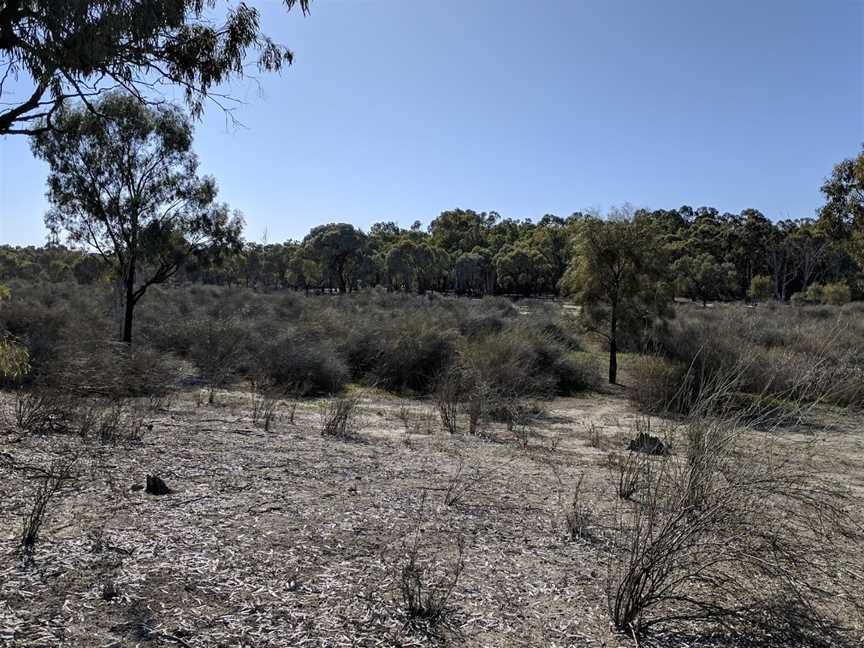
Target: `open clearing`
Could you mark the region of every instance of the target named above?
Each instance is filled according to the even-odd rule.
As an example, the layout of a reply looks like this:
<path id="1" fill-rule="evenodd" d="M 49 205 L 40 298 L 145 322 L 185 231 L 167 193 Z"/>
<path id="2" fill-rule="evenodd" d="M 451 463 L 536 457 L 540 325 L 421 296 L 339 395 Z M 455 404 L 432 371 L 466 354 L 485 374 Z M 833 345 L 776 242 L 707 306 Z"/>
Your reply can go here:
<path id="1" fill-rule="evenodd" d="M 79 461 L 77 485 L 52 503 L 32 563 L 24 565 L 17 552 L 21 516 L 26 509 L 29 488 L 13 477 L 2 480 L 2 539 L 0 563 L 0 646 L 415 646 L 441 643 L 470 646 L 633 646 L 631 638 L 609 632 L 606 606 L 603 534 L 620 505 L 606 461 L 608 451 L 622 447 L 641 417 L 619 392 L 549 401 L 530 430 L 527 450 L 502 427 L 492 427 L 487 439 L 443 433 L 431 402 L 409 401 L 369 391 L 364 398 L 358 439 L 349 441 L 321 437 L 317 402 L 302 401 L 292 425 L 283 413 L 268 433 L 252 425 L 247 393 L 219 392 L 215 406 L 202 404 L 196 394 L 187 391 L 155 415 L 142 443 L 124 448 L 93 445 Z M 444 621 L 431 628 L 408 622 L 398 586 L 408 544 L 420 528 L 419 558 L 444 574 L 456 564 L 459 538 L 464 541 L 464 567 Z M 864 442 L 859 420 L 848 415 L 819 428 L 784 432 L 784 442 L 819 443 L 819 464 L 838 479 L 864 494 Z M 581 474 L 583 496 L 594 508 L 593 539 L 569 540 L 561 517 Z M 38 464 L 56 437 L 7 437 L 3 447 L 18 462 Z M 734 645 L 720 636 L 651 634 L 650 645 L 680 646 Z M 149 473 L 162 476 L 175 493 L 157 498 L 134 489 Z M 419 433 L 406 433 L 403 419 L 407 413 Z M 588 438 L 592 424 L 599 433 L 599 447 Z"/>

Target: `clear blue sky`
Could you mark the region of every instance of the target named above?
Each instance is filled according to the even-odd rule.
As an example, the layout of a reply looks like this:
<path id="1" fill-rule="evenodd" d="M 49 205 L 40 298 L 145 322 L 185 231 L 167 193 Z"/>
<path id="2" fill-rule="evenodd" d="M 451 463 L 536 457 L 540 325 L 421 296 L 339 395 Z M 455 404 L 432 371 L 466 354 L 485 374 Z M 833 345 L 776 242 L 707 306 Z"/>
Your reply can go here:
<path id="1" fill-rule="evenodd" d="M 820 203 L 819 185 L 837 161 L 857 153 L 864 138 L 864 0 L 653 0 L 314 0 L 311 16 L 287 15 L 278 1 L 260 2 L 265 30 L 295 51 L 296 64 L 279 75 L 260 76 L 260 88 L 248 80 L 233 84 L 232 93 L 248 102 L 236 111 L 245 128 L 228 128 L 223 114 L 212 106 L 197 129 L 196 144 L 202 171 L 216 176 L 223 199 L 246 214 L 248 240 L 260 240 L 266 228 L 270 242 L 302 237 L 313 224 L 344 220 L 365 228 L 377 220 L 427 223 L 444 209 L 458 207 L 499 211 L 504 217 L 530 218 L 625 202 L 653 208 L 710 205 L 727 212 L 755 206 L 772 218 L 811 217 Z M 45 166 L 33 160 L 23 137 L 0 139 L 0 241 L 18 244 L 43 242 Z"/>

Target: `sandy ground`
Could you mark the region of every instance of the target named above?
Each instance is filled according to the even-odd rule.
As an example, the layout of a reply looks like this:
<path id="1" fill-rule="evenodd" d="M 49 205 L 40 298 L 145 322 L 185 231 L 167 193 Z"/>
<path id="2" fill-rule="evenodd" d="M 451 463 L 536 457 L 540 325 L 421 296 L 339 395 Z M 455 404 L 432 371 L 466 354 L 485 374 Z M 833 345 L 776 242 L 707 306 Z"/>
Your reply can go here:
<path id="1" fill-rule="evenodd" d="M 52 502 L 32 561 L 23 561 L 17 551 L 21 517 L 30 503 L 35 482 L 19 471 L 4 470 L 0 488 L 0 646 L 184 646 L 188 647 L 353 646 L 632 646 L 634 640 L 608 631 L 602 542 L 569 538 L 562 524 L 563 511 L 581 475 L 583 498 L 593 506 L 598 531 L 614 519 L 617 502 L 605 458 L 646 422 L 618 392 L 551 401 L 531 427 L 527 449 L 502 427 L 492 427 L 486 439 L 442 433 L 431 404 L 369 393 L 363 401 L 358 438 L 348 441 L 321 437 L 317 403 L 301 402 L 292 425 L 283 411 L 269 432 L 252 424 L 248 394 L 223 391 L 214 405 L 202 404 L 189 392 L 151 417 L 152 427 L 139 444 L 85 447 L 76 466 L 77 479 Z M 864 494 L 864 439 L 860 419 L 843 414 L 820 426 L 789 431 L 790 442 L 819 442 L 819 466 Z M 432 627 L 408 622 L 398 584 L 409 546 L 418 535 L 420 563 L 429 567 L 426 579 L 445 579 L 458 563 L 458 547 L 464 545 L 464 569 L 453 592 L 444 621 Z M 21 437 L 12 432 L 0 437 L 0 452 L 18 464 L 45 465 L 59 439 Z M 136 489 L 149 473 L 162 476 L 175 493 L 157 498 Z M 654 639 L 666 646 L 730 645 L 715 638 Z M 409 418 L 413 429 L 407 433 L 400 411 Z"/>

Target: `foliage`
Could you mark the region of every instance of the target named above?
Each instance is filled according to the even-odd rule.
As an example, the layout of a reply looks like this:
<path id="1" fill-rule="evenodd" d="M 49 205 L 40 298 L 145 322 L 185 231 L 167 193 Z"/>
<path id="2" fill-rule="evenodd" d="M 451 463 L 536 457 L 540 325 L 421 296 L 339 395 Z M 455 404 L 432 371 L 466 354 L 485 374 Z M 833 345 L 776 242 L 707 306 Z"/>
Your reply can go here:
<path id="1" fill-rule="evenodd" d="M 336 223 L 314 227 L 304 240 L 303 245 L 309 256 L 313 260 L 334 279 L 340 292 L 345 293 L 354 286 L 354 281 L 363 259 L 362 252 L 366 238 L 364 234 L 349 224 L 343 223 Z"/>
<path id="2" fill-rule="evenodd" d="M 14 133 L 34 134 L 58 126 L 57 116 L 68 99 L 74 98 L 93 103 L 106 88 L 121 87 L 142 102 L 157 103 L 161 98 L 160 85 L 179 86 L 193 114 L 199 114 L 209 97 L 218 103 L 222 95 L 213 91 L 233 77 L 243 76 L 248 51 L 258 51 L 257 70 L 277 71 L 293 60 L 291 52 L 261 33 L 259 11 L 249 4 L 226 5 L 221 24 L 209 14 L 217 2 L 196 0 L 89 0 L 59 3 L 52 0 L 7 0 L 0 8 L 0 66 L 4 83 L 12 75 L 22 75 L 31 86 L 20 99 L 0 109 L 0 135 Z M 299 0 L 303 12 L 308 11 L 308 0 Z M 283 1 L 289 10 L 298 0 Z"/>
<path id="3" fill-rule="evenodd" d="M 719 263 L 710 253 L 704 253 L 694 256 L 685 256 L 672 263 L 671 270 L 683 295 L 702 302 L 703 306 L 709 301 L 727 298 L 733 294 L 736 283 L 735 266 L 731 262 Z"/>
<path id="4" fill-rule="evenodd" d="M 764 301 L 770 299 L 772 295 L 773 289 L 772 283 L 770 277 L 763 275 L 756 275 L 751 280 L 747 293 L 748 297 L 754 301 Z"/>
<path id="5" fill-rule="evenodd" d="M 122 283 L 125 306 L 123 341 L 131 342 L 133 309 L 151 285 L 166 281 L 176 273 L 185 258 L 204 247 L 226 245 L 238 240 L 242 219 L 230 216 L 226 206 L 213 203 L 217 191 L 213 179 L 197 177 L 197 158 L 191 150 L 192 134 L 190 122 L 176 109 L 166 107 L 148 108 L 129 95 L 110 93 L 101 97 L 94 107 L 60 108 L 55 117 L 56 130 L 42 132 L 32 139 L 33 153 L 49 163 L 48 198 L 53 207 L 46 217 L 46 225 L 56 236 L 65 231 L 71 243 L 94 250 Z"/>
<path id="6" fill-rule="evenodd" d="M 581 222 L 576 234 L 573 260 L 562 280 L 563 288 L 573 295 L 582 306 L 583 321 L 593 330 L 604 336 L 609 345 L 609 382 L 614 384 L 617 379 L 617 359 L 619 328 L 627 325 L 646 328 L 652 325 L 655 319 L 664 315 L 668 297 L 658 285 L 663 270 L 662 256 L 652 232 L 639 226 L 626 210 L 621 210 L 608 220 L 590 217 Z"/>

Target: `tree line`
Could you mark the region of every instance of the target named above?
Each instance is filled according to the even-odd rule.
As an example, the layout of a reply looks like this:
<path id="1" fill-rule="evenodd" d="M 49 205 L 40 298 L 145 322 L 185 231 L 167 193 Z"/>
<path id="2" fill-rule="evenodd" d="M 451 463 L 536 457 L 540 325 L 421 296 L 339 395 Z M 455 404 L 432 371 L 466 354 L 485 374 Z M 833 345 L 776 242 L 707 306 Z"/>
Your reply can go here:
<path id="1" fill-rule="evenodd" d="M 577 212 L 565 217 L 548 214 L 537 220 L 502 218 L 498 213 L 459 209 L 444 211 L 425 228 L 418 221 L 406 229 L 393 222 L 377 222 L 366 231 L 346 222 L 315 226 L 304 239 L 275 243 L 243 242 L 241 215 L 213 202 L 216 184 L 210 179 L 189 184 L 195 161 L 178 158 L 174 177 L 166 170 L 160 200 L 173 206 L 170 214 L 153 217 L 141 231 L 141 266 L 151 266 L 152 279 L 276 289 L 347 292 L 373 286 L 419 293 L 438 291 L 473 296 L 500 294 L 527 296 L 568 294 L 572 287 L 567 275 L 578 263 L 580 233 L 593 221 L 627 221 L 635 229 L 641 255 L 652 258 L 670 295 L 702 302 L 741 299 L 788 301 L 796 296 L 819 294 L 812 286 L 844 285 L 852 298 L 862 298 L 864 257 L 864 151 L 857 158 L 840 162 L 821 188 L 827 200 L 814 217 L 773 222 L 755 208 L 732 214 L 709 207 L 648 210 L 624 206 L 604 215 L 594 212 Z M 0 276 L 54 281 L 105 282 L 124 274 L 101 257 L 98 249 L 112 248 L 114 257 L 130 247 L 131 240 L 114 247 L 113 240 L 134 229 L 121 224 L 138 220 L 129 215 L 130 204 L 145 200 L 116 188 L 113 197 L 99 197 L 96 185 L 106 186 L 106 178 L 92 176 L 94 168 L 102 168 L 109 176 L 117 165 L 148 167 L 143 160 L 97 160 L 107 150 L 105 141 L 92 143 L 93 154 L 87 159 L 63 159 L 63 150 L 82 150 L 68 145 L 68 134 L 54 137 L 53 149 L 39 146 L 56 170 L 51 176 L 49 197 L 55 206 L 46 219 L 56 236 L 55 243 L 38 248 L 0 247 Z M 98 239 L 89 238 L 100 221 L 101 199 L 114 202 L 126 213 Z M 178 219 L 176 205 L 181 190 L 187 201 L 197 201 L 195 218 Z M 138 118 L 151 112 L 130 101 L 123 110 L 135 109 Z M 77 246 L 68 248 L 59 244 L 63 233 Z M 185 121 L 180 113 L 169 113 L 175 124 Z M 170 220 L 175 231 L 157 231 Z M 79 218 L 62 217 L 62 209 L 76 213 Z M 152 123 L 153 130 L 165 128 L 164 120 Z M 187 141 L 183 155 L 192 156 Z M 152 205 L 157 187 L 147 197 Z M 80 203 L 89 194 L 93 204 Z"/>

